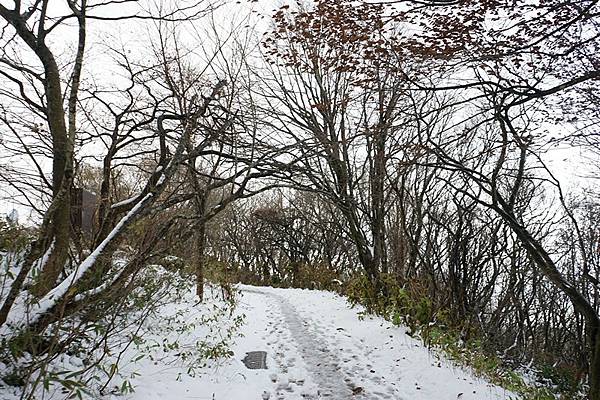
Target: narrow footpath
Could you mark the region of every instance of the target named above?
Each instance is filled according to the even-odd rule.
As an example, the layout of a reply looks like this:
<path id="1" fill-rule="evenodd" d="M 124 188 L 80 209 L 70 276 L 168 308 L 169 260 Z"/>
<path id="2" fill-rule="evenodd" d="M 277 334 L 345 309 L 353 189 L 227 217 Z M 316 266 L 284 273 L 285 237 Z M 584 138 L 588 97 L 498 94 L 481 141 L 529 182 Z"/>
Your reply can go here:
<path id="1" fill-rule="evenodd" d="M 245 315 L 240 337 L 235 338 L 230 358 L 205 359 L 194 365 L 191 375 L 190 367 L 175 357 L 161 354 L 162 344 L 177 341 L 180 350 L 199 347 L 208 336 L 218 340 L 219 330 L 210 327 L 201 316 L 210 310 L 219 294 L 208 291 L 208 300 L 199 306 L 191 292 L 188 301 L 167 306 L 161 316 L 178 315 L 182 321 L 174 324 L 174 329 L 181 323 L 193 324 L 194 330 L 183 333 L 171 330 L 168 337 L 158 334 L 153 340 L 159 345 L 152 348 L 152 356 L 140 359 L 134 348 L 124 359 L 132 359 L 130 363 L 122 366 L 122 375 L 130 375 L 135 391 L 125 396 L 106 396 L 103 400 L 379 400 L 486 400 L 517 399 L 515 395 L 489 383 L 445 359 L 440 353 L 423 346 L 422 342 L 409 336 L 404 327 L 398 327 L 380 318 L 361 315 L 360 307 L 350 308 L 346 300 L 336 294 L 322 291 L 243 286 L 233 320 L 236 315 Z M 250 363 L 247 354 L 259 356 Z M 228 321 L 213 321 L 219 327 Z"/>
<path id="2" fill-rule="evenodd" d="M 406 334 L 405 328 L 395 326 L 384 320 L 374 317 L 358 318 L 359 309 L 351 309 L 343 298 L 332 293 L 304 290 L 263 288 L 243 286 L 244 298 L 248 300 L 248 304 L 262 304 L 266 319 L 261 337 L 266 345 L 269 375 L 272 385 L 264 396 L 278 400 L 303 399 L 330 399 L 334 400 L 355 399 L 383 400 L 392 399 L 432 399 L 464 400 L 471 399 L 507 399 L 514 395 L 484 381 L 457 367 L 434 351 L 423 347 L 422 343 Z M 246 313 L 252 319 L 252 313 Z"/>

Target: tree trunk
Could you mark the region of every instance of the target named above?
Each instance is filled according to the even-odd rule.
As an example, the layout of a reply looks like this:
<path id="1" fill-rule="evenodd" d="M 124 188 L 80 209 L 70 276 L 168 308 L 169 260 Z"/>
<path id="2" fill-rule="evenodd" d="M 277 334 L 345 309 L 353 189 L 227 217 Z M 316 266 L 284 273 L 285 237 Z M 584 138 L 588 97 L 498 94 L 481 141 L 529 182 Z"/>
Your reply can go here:
<path id="1" fill-rule="evenodd" d="M 43 253 L 47 253 L 49 256 L 41 268 L 39 275 L 31 291 L 36 296 L 41 297 L 48 293 L 54 286 L 63 270 L 68 258 L 68 254 L 70 238 L 71 224 L 70 190 L 69 190 L 71 179 L 65 179 L 63 183 L 66 187 L 55 195 L 52 205 L 47 211 L 50 215 L 46 216 L 49 223 L 40 233 L 40 240 L 44 245 Z"/>
<path id="2" fill-rule="evenodd" d="M 69 244 L 71 228 L 71 204 L 70 187 L 72 182 L 73 166 L 73 145 L 70 141 L 65 120 L 65 112 L 63 106 L 63 96 L 59 68 L 52 53 L 45 44 L 39 44 L 25 25 L 21 26 L 22 21 L 16 21 L 13 25 L 19 34 L 34 51 L 44 66 L 44 92 L 47 99 L 46 111 L 47 121 L 52 140 L 52 169 L 53 203 L 48 212 L 52 213 L 49 218 L 51 222 L 47 230 L 40 233 L 41 238 L 46 247 L 44 251 L 53 246 L 53 250 L 47 261 L 43 266 L 35 286 L 32 291 L 36 296 L 43 296 L 54 286 L 68 259 Z"/>
<path id="3" fill-rule="evenodd" d="M 65 198 L 61 199 L 58 207 L 52 218 L 53 224 L 51 225 L 50 232 L 47 232 L 45 242 L 54 246 L 47 261 L 43 267 L 33 291 L 36 296 L 42 296 L 49 292 L 55 285 L 67 262 L 70 238 L 70 229 L 71 231 L 70 218 L 71 210 L 70 203 L 71 195 L 66 193 Z"/>
<path id="4" fill-rule="evenodd" d="M 196 261 L 195 265 L 196 279 L 196 293 L 200 302 L 202 302 L 204 297 L 204 273 L 206 238 L 206 224 L 202 221 L 196 233 Z"/>
<path id="5" fill-rule="evenodd" d="M 386 172 L 385 144 L 386 138 L 384 129 L 377 128 L 373 134 L 373 156 L 370 174 L 371 186 L 371 232 L 373 239 L 373 260 L 375 267 L 383 273 L 388 272 L 385 218 L 386 214 L 385 203 L 385 191 L 384 184 Z"/>
<path id="6" fill-rule="evenodd" d="M 42 296 L 52 289 L 61 273 L 68 258 L 69 243 L 71 228 L 71 202 L 70 187 L 72 180 L 72 153 L 69 144 L 62 106 L 62 96 L 58 73 L 58 67 L 54 64 L 46 68 L 46 94 L 48 98 L 48 122 L 52 136 L 53 158 L 53 169 L 52 173 L 54 205 L 51 212 L 49 228 L 47 232 L 41 232 L 43 242 L 47 245 L 45 251 L 52 245 L 53 249 L 47 261 L 43 266 L 33 291 L 35 295 Z"/>
<path id="7" fill-rule="evenodd" d="M 15 6 L 15 10 L 10 10 L 0 4 L 0 16 L 14 27 L 17 34 L 35 54 L 44 67 L 43 81 L 44 85 L 45 105 L 44 110 L 51 138 L 52 148 L 52 203 L 44 219 L 50 222 L 45 229 L 40 232 L 40 241 L 44 246 L 44 252 L 52 249 L 39 274 L 36 283 L 32 289 L 32 293 L 40 297 L 49 292 L 56 283 L 68 259 L 71 229 L 71 199 L 70 190 L 73 172 L 73 155 L 76 125 L 76 110 L 85 44 L 85 6 L 79 10 L 72 4 L 68 4 L 78 19 L 78 45 L 70 84 L 69 99 L 69 126 L 66 125 L 60 70 L 53 54 L 45 42 L 47 32 L 44 31 L 44 23 L 49 21 L 47 14 L 48 1 L 39 4 L 41 15 L 36 28 L 30 28 L 26 17 L 19 12 L 20 5 Z"/>
<path id="8" fill-rule="evenodd" d="M 589 386 L 590 384 L 589 399 L 592 400 L 600 400 L 600 326 L 597 326 L 592 329 L 591 338 L 591 356 L 589 374 Z"/>

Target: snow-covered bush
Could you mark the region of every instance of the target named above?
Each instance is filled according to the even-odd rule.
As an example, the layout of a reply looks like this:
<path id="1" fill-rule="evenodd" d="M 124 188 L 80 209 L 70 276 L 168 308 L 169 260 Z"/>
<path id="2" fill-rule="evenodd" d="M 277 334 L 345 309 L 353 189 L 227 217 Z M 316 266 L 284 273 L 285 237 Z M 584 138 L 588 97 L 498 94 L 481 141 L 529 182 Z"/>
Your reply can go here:
<path id="1" fill-rule="evenodd" d="M 149 265 L 140 271 L 122 291 L 86 304 L 69 316 L 51 325 L 40 335 L 26 331 L 16 336 L 4 336 L 0 345 L 0 397 L 36 398 L 48 393 L 67 398 L 110 393 L 124 393 L 135 390 L 129 380 L 137 374 L 135 364 L 145 358 L 169 357 L 170 362 L 183 364 L 190 375 L 194 373 L 209 360 L 230 356 L 229 347 L 243 321 L 241 317 L 230 318 L 236 301 L 234 296 L 226 302 L 218 300 L 213 295 L 205 304 L 197 305 L 192 289 L 194 281 L 184 274 L 167 270 L 159 265 Z M 7 269 L 1 271 L 4 280 Z"/>

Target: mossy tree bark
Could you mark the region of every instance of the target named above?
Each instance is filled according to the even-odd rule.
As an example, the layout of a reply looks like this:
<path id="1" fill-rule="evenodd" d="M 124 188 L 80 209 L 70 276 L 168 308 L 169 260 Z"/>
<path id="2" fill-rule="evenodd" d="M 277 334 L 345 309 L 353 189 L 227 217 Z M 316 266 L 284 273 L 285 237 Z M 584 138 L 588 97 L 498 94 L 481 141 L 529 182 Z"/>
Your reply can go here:
<path id="1" fill-rule="evenodd" d="M 40 79 L 43 84 L 45 101 L 40 110 L 45 116 L 51 140 L 52 152 L 52 202 L 45 217 L 49 222 L 44 230 L 40 232 L 40 242 L 48 255 L 32 291 L 36 296 L 43 296 L 54 286 L 68 259 L 71 228 L 71 200 L 70 189 L 73 173 L 73 156 L 76 125 L 76 111 L 85 45 L 85 5 L 78 9 L 74 2 L 69 4 L 78 22 L 78 44 L 73 66 L 68 97 L 68 112 L 65 112 L 63 98 L 60 70 L 54 55 L 46 43 L 46 37 L 51 30 L 45 25 L 49 18 L 47 12 L 49 0 L 40 2 L 36 22 L 31 29 L 29 21 L 34 11 L 21 12 L 19 1 L 12 10 L 0 5 L 0 16 L 13 27 L 17 35 L 32 51 L 43 66 L 43 75 Z M 67 126 L 66 119 L 67 115 L 69 122 Z"/>

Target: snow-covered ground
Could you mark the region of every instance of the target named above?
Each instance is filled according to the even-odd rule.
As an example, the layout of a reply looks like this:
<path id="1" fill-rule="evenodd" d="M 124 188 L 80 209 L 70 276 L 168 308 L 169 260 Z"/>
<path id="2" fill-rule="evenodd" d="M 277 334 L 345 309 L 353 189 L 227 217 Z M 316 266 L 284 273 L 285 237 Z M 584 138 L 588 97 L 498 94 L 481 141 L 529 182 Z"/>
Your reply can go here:
<path id="1" fill-rule="evenodd" d="M 477 399 L 486 400 L 511 398 L 511 394 L 456 367 L 406 334 L 404 328 L 395 326 L 379 318 L 358 319 L 359 309 L 350 309 L 343 298 L 333 293 L 318 291 L 241 286 L 242 294 L 238 312 L 246 314 L 246 323 L 243 329 L 244 336 L 238 339 L 233 349 L 234 354 L 231 359 L 211 364 L 204 369 L 202 374 L 192 378 L 179 369 L 142 360 L 139 368 L 142 375 L 134 380 L 135 392 L 127 396 L 127 400 L 172 399 L 257 400 L 264 399 L 381 399 L 432 400 Z M 242 360 L 248 351 L 267 351 L 267 370 L 250 370 L 243 365 Z"/>
<path id="2" fill-rule="evenodd" d="M 191 290 L 178 302 L 164 304 L 158 314 L 147 321 L 139 333 L 145 340 L 122 348 L 112 348 L 113 357 L 118 354 L 120 361 L 118 372 L 103 389 L 103 394 L 83 395 L 87 398 L 113 400 L 183 400 L 187 399 L 228 400 L 362 399 L 367 400 L 401 399 L 412 400 L 487 400 L 516 398 L 516 396 L 486 382 L 444 360 L 439 354 L 424 347 L 422 342 L 407 335 L 404 329 L 377 317 L 359 319 L 360 308 L 350 308 L 344 298 L 329 292 L 293 289 L 278 289 L 242 285 L 238 306 L 232 315 L 219 299 L 220 290 L 207 286 L 208 301 L 197 305 Z M 267 355 L 267 369 L 248 370 L 241 361 L 249 351 L 265 351 Z M 45 393 L 44 398 L 55 400 L 66 398 L 75 394 L 57 387 Z M 64 363 L 64 369 L 76 368 L 82 362 L 76 357 L 66 356 L 56 361 Z M 4 392 L 0 387 L 0 398 L 17 399 L 19 394 Z M 207 353 L 216 350 L 215 359 L 206 359 Z M 228 358 L 218 357 L 230 350 L 234 353 Z M 236 328 L 241 326 L 241 335 L 237 337 Z M 105 375 L 97 381 L 105 382 Z M 219 343 L 232 345 L 219 347 Z"/>

